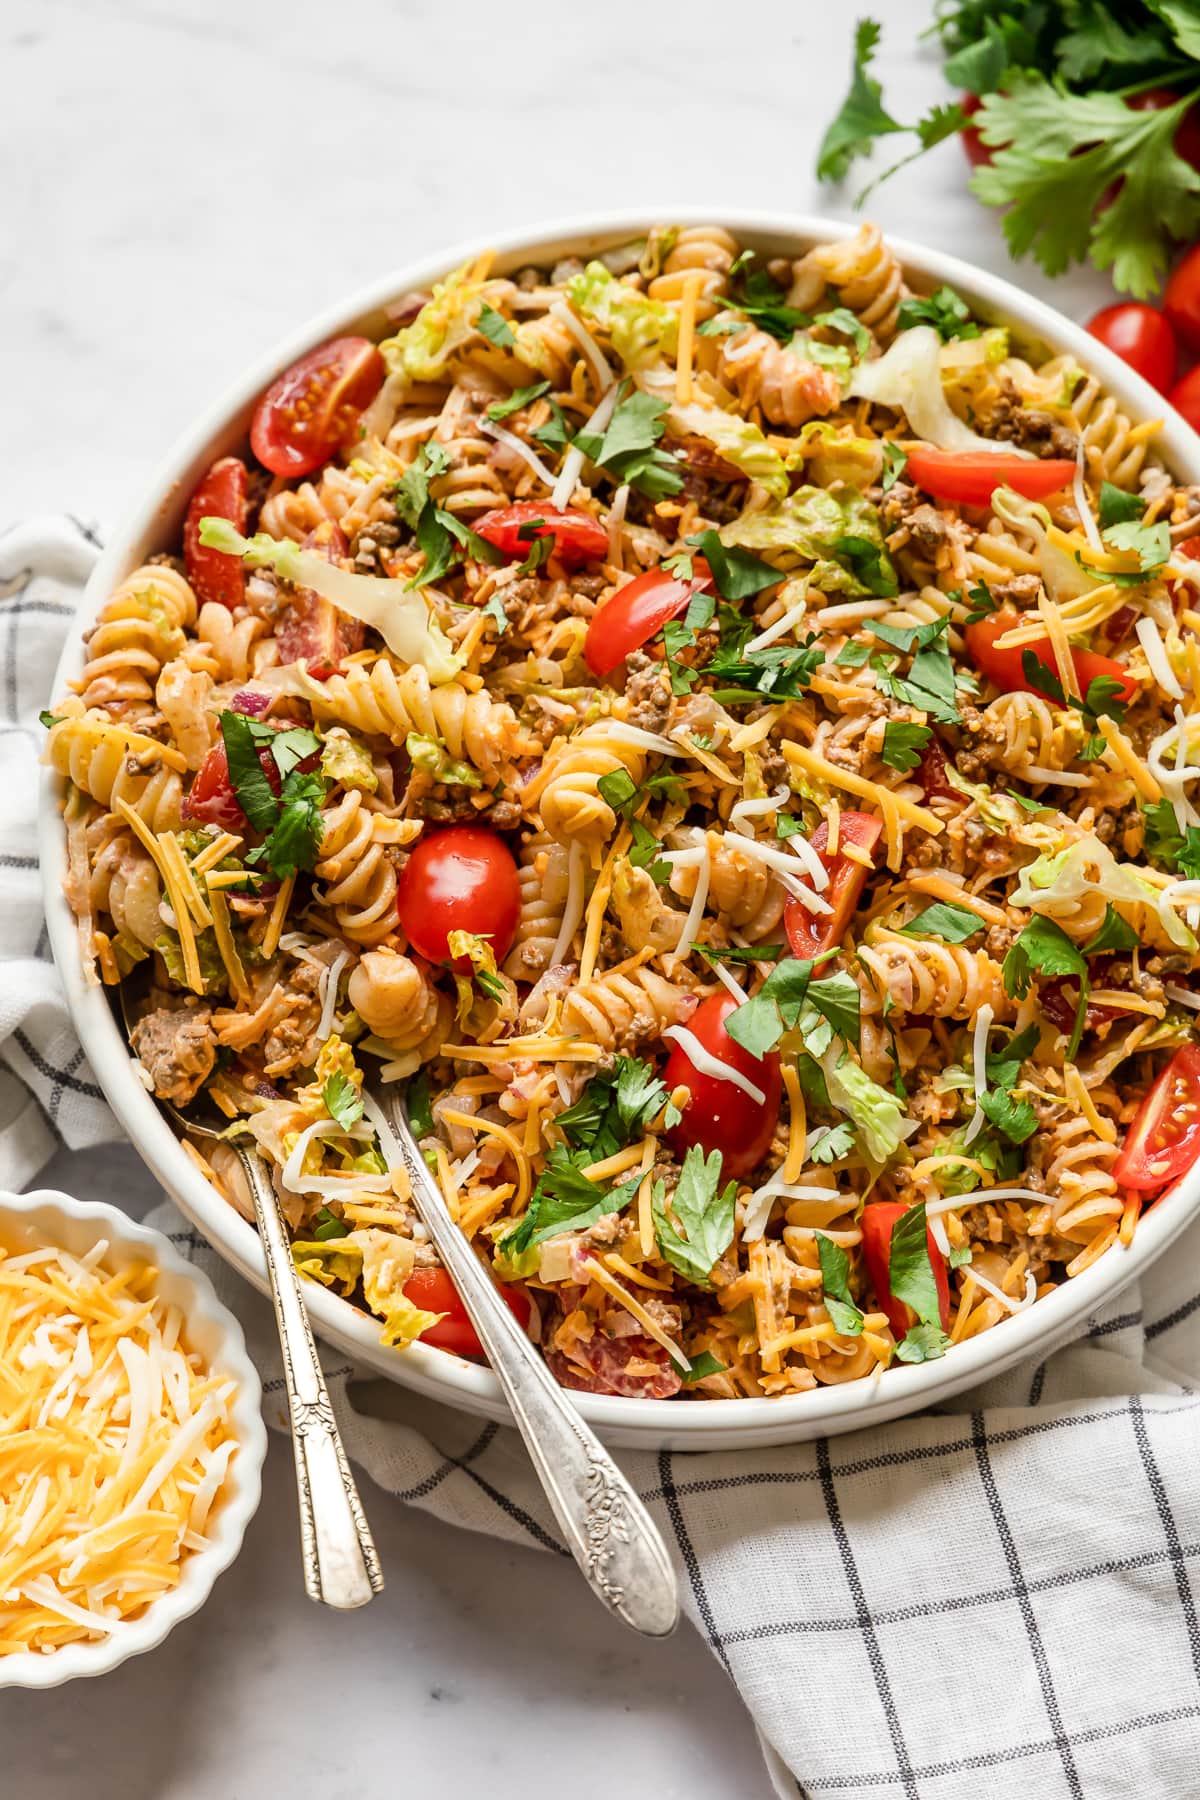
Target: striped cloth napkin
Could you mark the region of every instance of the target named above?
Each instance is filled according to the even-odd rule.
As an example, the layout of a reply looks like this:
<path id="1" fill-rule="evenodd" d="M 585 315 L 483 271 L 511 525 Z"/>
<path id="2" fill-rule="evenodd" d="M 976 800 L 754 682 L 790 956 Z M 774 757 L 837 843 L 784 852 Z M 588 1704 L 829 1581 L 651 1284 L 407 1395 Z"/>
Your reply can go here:
<path id="1" fill-rule="evenodd" d="M 1193 1226 L 1147 1279 L 1087 1322 L 1074 1342 L 927 1415 L 817 1444 L 723 1454 L 621 1453 L 621 1460 L 674 1548 L 687 1613 L 752 1712 L 777 1793 L 855 1800 L 1043 1799 L 1179 1800 L 1200 1790 L 1200 1637 L 1195 1588 L 1200 1542 L 1200 1225 Z M 0 535 L 0 1183 L 12 1189 L 30 1183 L 57 1143 L 83 1149 L 118 1135 L 72 1032 L 46 944 L 35 858 L 37 711 L 49 701 L 54 665 L 94 555 L 94 535 L 71 519 L 45 519 Z M 565 1555 L 516 1433 L 432 1405 L 328 1352 L 327 1377 L 350 1455 L 384 1488 L 456 1525 Z M 269 1309 L 166 1204 L 150 1220 L 207 1271 L 242 1323 L 264 1380 L 269 1423 L 286 1430 L 283 1384 Z"/>

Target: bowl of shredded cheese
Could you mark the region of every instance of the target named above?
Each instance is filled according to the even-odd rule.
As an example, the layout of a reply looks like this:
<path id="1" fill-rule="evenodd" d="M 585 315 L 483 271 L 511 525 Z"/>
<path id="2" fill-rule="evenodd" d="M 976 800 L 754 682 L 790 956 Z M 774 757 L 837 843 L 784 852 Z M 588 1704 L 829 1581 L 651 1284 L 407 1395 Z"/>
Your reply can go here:
<path id="1" fill-rule="evenodd" d="M 105 1205 L 42 1191 L 0 1199 L 0 1686 L 46 1687 L 106 1671 L 161 1642 L 174 1625 L 201 1607 L 218 1575 L 234 1560 L 260 1498 L 266 1436 L 261 1417 L 261 1387 L 238 1324 L 218 1300 L 211 1284 L 161 1237 Z"/>

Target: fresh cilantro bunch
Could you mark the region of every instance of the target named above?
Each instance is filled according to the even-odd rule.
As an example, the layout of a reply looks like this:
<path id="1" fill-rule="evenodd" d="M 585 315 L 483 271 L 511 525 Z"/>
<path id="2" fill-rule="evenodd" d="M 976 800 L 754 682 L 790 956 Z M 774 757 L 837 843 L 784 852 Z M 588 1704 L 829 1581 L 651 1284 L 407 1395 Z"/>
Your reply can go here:
<path id="1" fill-rule="evenodd" d="M 915 140 L 915 148 L 885 173 L 971 126 L 994 154 L 973 176 L 971 188 L 985 203 L 1005 209 L 1004 231 L 1014 256 L 1030 253 L 1052 276 L 1083 259 L 1112 270 L 1115 286 L 1142 298 L 1158 290 L 1173 242 L 1190 240 L 1200 226 L 1200 174 L 1175 149 L 1176 132 L 1200 93 L 1200 11 L 1192 0 L 1003 0 L 940 0 L 932 30 L 941 39 L 947 81 L 984 102 L 971 118 L 960 104 L 937 104 L 912 126 L 896 119 L 884 105 L 882 86 L 870 69 L 882 34 L 875 20 L 861 19 L 856 30 L 850 90 L 821 143 L 817 165 L 819 179 L 839 182 L 878 139 L 894 136 Z M 1153 89 L 1173 95 L 1169 104 L 1139 110 L 1136 100 Z"/>

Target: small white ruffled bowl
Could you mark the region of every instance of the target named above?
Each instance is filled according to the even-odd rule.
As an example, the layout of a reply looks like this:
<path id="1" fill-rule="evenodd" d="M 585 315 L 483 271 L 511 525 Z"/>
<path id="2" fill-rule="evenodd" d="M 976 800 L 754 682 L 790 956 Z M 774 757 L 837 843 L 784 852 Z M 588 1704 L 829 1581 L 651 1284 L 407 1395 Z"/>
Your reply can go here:
<path id="1" fill-rule="evenodd" d="M 207 1276 L 187 1262 L 163 1236 L 132 1221 L 111 1206 L 78 1200 L 58 1191 L 42 1190 L 23 1194 L 0 1192 L 0 1241 L 12 1252 L 51 1243 L 79 1256 L 106 1240 L 102 1266 L 112 1270 L 149 1263 L 158 1270 L 158 1292 L 184 1315 L 186 1340 L 212 1370 L 237 1384 L 229 1408 L 229 1425 L 238 1445 L 206 1527 L 208 1547 L 186 1554 L 177 1586 L 152 1603 L 139 1618 L 121 1622 L 108 1638 L 75 1643 L 47 1652 L 29 1652 L 0 1657 L 0 1687 L 51 1688 L 71 1679 L 105 1674 L 128 1659 L 158 1646 L 176 1624 L 202 1607 L 218 1577 L 235 1560 L 261 1497 L 261 1473 L 268 1443 L 261 1413 L 261 1382 L 247 1353 L 241 1325 L 219 1300 Z"/>

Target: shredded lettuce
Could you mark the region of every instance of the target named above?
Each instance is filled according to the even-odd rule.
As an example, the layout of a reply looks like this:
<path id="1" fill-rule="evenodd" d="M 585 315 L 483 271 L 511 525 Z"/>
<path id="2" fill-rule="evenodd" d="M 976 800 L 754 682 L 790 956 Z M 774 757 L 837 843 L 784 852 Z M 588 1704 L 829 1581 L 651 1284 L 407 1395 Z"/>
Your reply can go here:
<path id="1" fill-rule="evenodd" d="M 795 439 L 795 447 L 786 455 L 785 464 L 788 471 L 810 469 L 818 485 L 825 488 L 841 485 L 862 490 L 878 481 L 883 469 L 883 440 L 857 437 L 852 430 L 823 419 L 813 419 L 801 428 Z"/>
<path id="2" fill-rule="evenodd" d="M 442 378 L 448 361 L 476 330 L 481 308 L 488 296 L 489 284 L 467 280 L 471 264 L 467 263 L 453 272 L 442 282 L 434 285 L 431 297 L 410 324 L 379 345 L 390 373 L 403 375 L 413 381 L 434 381 Z"/>
<path id="3" fill-rule="evenodd" d="M 1044 853 L 1022 871 L 1019 883 L 1009 898 L 1013 905 L 1026 907 L 1054 920 L 1068 919 L 1078 911 L 1081 902 L 1100 894 L 1120 912 L 1123 906 L 1145 909 L 1155 914 L 1167 938 L 1181 949 L 1194 953 L 1198 942 L 1160 890 L 1143 877 L 1129 864 L 1118 862 L 1109 847 L 1091 833 L 1055 853 Z M 1139 918 L 1137 912 L 1127 922 L 1138 930 Z"/>
<path id="4" fill-rule="evenodd" d="M 941 340 L 933 326 L 919 325 L 899 334 L 881 358 L 859 364 L 849 382 L 848 394 L 905 412 L 915 436 L 939 448 L 956 452 L 981 450 L 1012 455 L 1028 455 L 1009 442 L 985 438 L 971 430 L 951 409 L 942 387 Z"/>
<path id="5" fill-rule="evenodd" d="M 378 777 L 369 751 L 366 746 L 340 726 L 331 728 L 325 737 L 321 753 L 321 772 L 329 781 L 339 783 L 345 789 L 352 789 L 366 793 L 374 793 L 378 785 Z"/>
<path id="6" fill-rule="evenodd" d="M 302 1274 L 348 1296 L 360 1281 L 368 1308 L 383 1322 L 382 1343 L 392 1347 L 407 1346 L 446 1315 L 424 1311 L 407 1298 L 401 1290 L 413 1273 L 411 1244 L 393 1233 L 371 1228 L 359 1228 L 343 1237 L 292 1243 L 293 1259 Z"/>
<path id="7" fill-rule="evenodd" d="M 421 770 L 437 782 L 474 788 L 481 787 L 482 777 L 471 765 L 451 758 L 444 744 L 435 737 L 413 732 L 406 737 L 406 750 L 414 767 Z"/>
<path id="8" fill-rule="evenodd" d="M 1104 584 L 1106 578 L 1089 575 L 1080 565 L 1066 533 L 1054 526 L 1046 507 L 1019 494 L 1007 487 L 1000 487 L 992 494 L 992 509 L 1002 522 L 1035 539 L 1042 583 L 1051 599 L 1058 604 L 1084 596 Z"/>
<path id="9" fill-rule="evenodd" d="M 593 261 L 567 284 L 567 296 L 583 316 L 609 332 L 614 349 L 627 370 L 641 369 L 676 353 L 678 341 L 678 316 L 669 308 L 616 279 L 601 261 Z"/>
<path id="10" fill-rule="evenodd" d="M 839 541 L 849 537 L 863 540 L 878 549 L 882 571 L 895 575 L 886 551 L 877 510 L 860 492 L 849 490 L 836 493 L 814 486 L 803 486 L 778 501 L 777 505 L 734 521 L 719 532 L 723 543 L 758 550 L 775 550 L 799 556 L 819 567 L 819 585 L 823 591 L 841 590 L 855 597 L 874 591 L 837 561 Z"/>
<path id="11" fill-rule="evenodd" d="M 316 551 L 306 550 L 290 540 L 277 540 L 262 532 L 247 539 L 226 519 L 210 516 L 201 520 L 200 541 L 205 546 L 243 559 L 249 567 L 273 566 L 284 579 L 322 595 L 337 607 L 379 632 L 391 652 L 407 664 L 422 664 L 435 684 L 452 679 L 462 664 L 420 593 L 407 590 L 402 583 L 386 578 L 361 575 L 332 564 Z"/>
<path id="12" fill-rule="evenodd" d="M 771 447 L 760 429 L 751 422 L 714 406 L 692 403 L 687 405 L 671 404 L 666 419 L 667 427 L 676 436 L 698 436 L 712 443 L 722 457 L 750 479 L 758 482 L 779 500 L 788 492 L 788 476 L 782 457 Z"/>
<path id="13" fill-rule="evenodd" d="M 883 1164 L 893 1156 L 904 1141 L 918 1129 L 918 1122 L 906 1116 L 897 1097 L 877 1083 L 836 1044 L 827 1050 L 821 1060 L 830 1101 L 853 1121 L 859 1133 L 859 1141 L 873 1162 Z"/>

